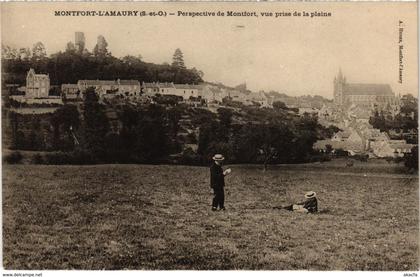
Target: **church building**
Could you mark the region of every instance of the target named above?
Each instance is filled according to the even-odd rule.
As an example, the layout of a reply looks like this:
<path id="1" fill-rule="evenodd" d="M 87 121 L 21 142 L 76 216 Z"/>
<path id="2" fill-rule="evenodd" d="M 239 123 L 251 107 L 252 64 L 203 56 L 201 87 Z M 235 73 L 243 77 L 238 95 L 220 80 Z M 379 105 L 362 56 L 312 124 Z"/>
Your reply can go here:
<path id="1" fill-rule="evenodd" d="M 334 103 L 339 106 L 348 106 L 353 104 L 359 106 L 370 108 L 374 106 L 385 106 L 389 104 L 395 104 L 396 98 L 389 84 L 374 84 L 352 83 L 347 83 L 346 79 L 343 75 L 340 68 L 338 75 L 334 79 Z"/>

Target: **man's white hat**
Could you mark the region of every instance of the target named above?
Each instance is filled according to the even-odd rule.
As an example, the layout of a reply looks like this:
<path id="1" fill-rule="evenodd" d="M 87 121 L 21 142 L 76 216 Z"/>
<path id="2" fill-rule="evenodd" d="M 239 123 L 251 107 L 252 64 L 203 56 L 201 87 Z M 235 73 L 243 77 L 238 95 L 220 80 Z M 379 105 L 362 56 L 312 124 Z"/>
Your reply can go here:
<path id="1" fill-rule="evenodd" d="M 307 198 L 307 199 L 316 197 L 316 192 L 312 191 L 308 191 L 310 192 L 305 193 L 305 198 Z"/>
<path id="2" fill-rule="evenodd" d="M 216 161 L 223 161 L 225 159 L 222 154 L 215 154 L 212 159 Z"/>

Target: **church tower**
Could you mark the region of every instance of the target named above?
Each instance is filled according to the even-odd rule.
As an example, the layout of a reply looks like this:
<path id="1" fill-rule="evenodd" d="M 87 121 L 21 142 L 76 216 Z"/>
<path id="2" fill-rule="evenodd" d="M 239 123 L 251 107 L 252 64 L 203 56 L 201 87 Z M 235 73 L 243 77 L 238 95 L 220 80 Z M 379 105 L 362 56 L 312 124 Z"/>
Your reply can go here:
<path id="1" fill-rule="evenodd" d="M 334 102 L 335 104 L 340 106 L 344 104 L 344 86 L 346 81 L 345 78 L 342 73 L 341 69 L 340 67 L 338 75 L 334 78 Z"/>

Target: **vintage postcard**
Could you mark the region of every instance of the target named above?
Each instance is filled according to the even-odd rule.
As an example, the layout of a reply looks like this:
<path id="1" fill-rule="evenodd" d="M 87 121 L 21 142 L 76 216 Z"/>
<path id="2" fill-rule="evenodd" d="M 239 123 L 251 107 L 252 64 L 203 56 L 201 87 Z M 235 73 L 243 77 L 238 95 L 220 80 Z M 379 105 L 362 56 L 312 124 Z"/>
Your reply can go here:
<path id="1" fill-rule="evenodd" d="M 44 270 L 224 270 L 401 271 L 413 277 L 419 269 L 418 99 L 418 33 L 417 2 L 229 2 L 35 3 L 1 3 L 2 205 L 2 265 L 4 270 L 38 270 L 36 277 Z"/>

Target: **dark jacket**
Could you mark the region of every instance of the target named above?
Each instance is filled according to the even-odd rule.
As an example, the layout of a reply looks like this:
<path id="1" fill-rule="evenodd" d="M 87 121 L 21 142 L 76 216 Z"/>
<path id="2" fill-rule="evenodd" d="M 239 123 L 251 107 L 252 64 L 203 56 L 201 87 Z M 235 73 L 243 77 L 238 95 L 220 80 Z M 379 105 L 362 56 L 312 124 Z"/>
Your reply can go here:
<path id="1" fill-rule="evenodd" d="M 223 188 L 225 184 L 224 181 L 224 177 L 223 170 L 221 166 L 216 164 L 214 162 L 210 168 L 210 187 L 214 189 Z"/>
<path id="2" fill-rule="evenodd" d="M 303 208 L 307 209 L 309 213 L 313 213 L 318 211 L 317 202 L 316 196 L 312 198 L 307 199 L 303 202 L 299 203 L 299 205 L 303 205 Z"/>

